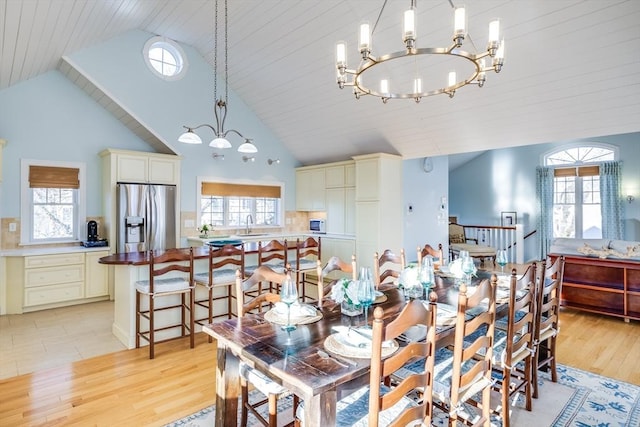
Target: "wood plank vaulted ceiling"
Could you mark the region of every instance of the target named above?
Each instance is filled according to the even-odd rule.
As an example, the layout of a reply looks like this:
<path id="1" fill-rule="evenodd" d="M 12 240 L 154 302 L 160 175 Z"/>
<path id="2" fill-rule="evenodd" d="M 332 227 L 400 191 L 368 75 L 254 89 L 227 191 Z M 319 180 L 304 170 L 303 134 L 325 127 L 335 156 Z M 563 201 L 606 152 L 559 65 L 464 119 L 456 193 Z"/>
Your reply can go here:
<path id="1" fill-rule="evenodd" d="M 348 88 L 340 91 L 335 83 L 334 57 L 335 41 L 346 40 L 349 46 L 350 68 L 356 66 L 356 30 L 362 19 L 374 23 L 384 0 L 229 0 L 229 85 L 303 164 L 345 159 L 351 155 L 379 151 L 398 153 L 408 159 L 640 131 L 640 0 L 478 0 L 467 3 L 469 30 L 475 48 L 485 49 L 488 21 L 499 16 L 507 43 L 505 66 L 500 74 L 489 73 L 485 88 L 464 87 L 451 99 L 442 95 L 423 99 L 418 105 L 412 101 L 391 101 L 384 106 L 378 98 L 366 97 L 356 101 Z M 104 41 L 132 29 L 139 29 L 194 46 L 213 65 L 213 0 L 0 0 L 0 90 L 59 67 L 61 57 Z M 453 17 L 449 0 L 418 0 L 418 46 L 444 47 L 450 44 Z M 374 53 L 401 49 L 400 16 L 410 0 L 390 0 L 373 37 Z"/>

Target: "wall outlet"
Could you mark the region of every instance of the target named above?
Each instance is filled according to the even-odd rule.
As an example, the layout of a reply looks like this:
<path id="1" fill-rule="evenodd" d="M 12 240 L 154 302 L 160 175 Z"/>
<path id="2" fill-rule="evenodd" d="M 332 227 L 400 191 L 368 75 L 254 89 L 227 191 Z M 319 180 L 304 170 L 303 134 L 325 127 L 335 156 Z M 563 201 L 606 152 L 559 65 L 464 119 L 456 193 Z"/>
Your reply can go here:
<path id="1" fill-rule="evenodd" d="M 9 224 L 9 231 L 12 232 L 16 232 L 17 228 L 17 224 L 14 222 L 10 223 Z"/>
<path id="2" fill-rule="evenodd" d="M 193 220 L 185 220 L 184 223 L 184 227 L 187 228 L 191 228 L 195 227 L 195 221 Z"/>
<path id="3" fill-rule="evenodd" d="M 285 220 L 285 224 L 288 225 L 292 224 L 291 223 L 291 218 L 286 218 Z"/>

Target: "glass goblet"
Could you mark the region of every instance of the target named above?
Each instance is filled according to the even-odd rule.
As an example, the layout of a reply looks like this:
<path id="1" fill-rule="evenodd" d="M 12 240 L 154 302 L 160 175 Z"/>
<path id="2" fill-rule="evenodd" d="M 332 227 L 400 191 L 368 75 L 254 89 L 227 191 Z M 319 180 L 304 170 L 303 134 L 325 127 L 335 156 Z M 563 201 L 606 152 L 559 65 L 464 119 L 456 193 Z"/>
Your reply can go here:
<path id="1" fill-rule="evenodd" d="M 375 300 L 375 291 L 372 279 L 367 280 L 359 280 L 358 295 L 358 299 L 360 303 L 363 307 L 365 316 L 365 327 L 368 327 L 368 308 L 372 305 Z"/>
<path id="2" fill-rule="evenodd" d="M 282 330 L 288 331 L 288 332 L 296 329 L 296 325 L 291 325 L 290 320 L 291 305 L 296 302 L 298 298 L 297 287 L 294 281 L 287 274 L 287 278 L 283 281 L 280 292 L 280 300 L 287 305 L 287 324 L 284 326 L 282 326 Z"/>
<path id="3" fill-rule="evenodd" d="M 502 249 L 497 252 L 496 259 L 497 264 L 500 265 L 501 269 L 501 273 L 504 273 L 504 268 L 508 262 L 507 254 L 506 250 Z"/>
<path id="4" fill-rule="evenodd" d="M 467 282 L 470 284 L 471 280 L 471 276 L 474 272 L 475 271 L 475 267 L 474 262 L 472 257 L 467 257 L 463 259 L 462 264 L 462 270 L 466 277 Z"/>
<path id="5" fill-rule="evenodd" d="M 433 286 L 434 280 L 434 272 L 433 259 L 430 257 L 425 257 L 422 262 L 420 269 L 419 275 L 419 279 L 424 289 L 425 297 L 428 301 L 430 287 L 431 288 Z"/>

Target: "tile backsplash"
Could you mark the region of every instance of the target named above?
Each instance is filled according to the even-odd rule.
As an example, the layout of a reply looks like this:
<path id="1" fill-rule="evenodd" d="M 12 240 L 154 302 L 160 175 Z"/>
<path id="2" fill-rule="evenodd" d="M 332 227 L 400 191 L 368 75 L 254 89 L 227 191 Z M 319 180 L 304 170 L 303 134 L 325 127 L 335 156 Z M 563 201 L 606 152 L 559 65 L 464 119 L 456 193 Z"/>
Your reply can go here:
<path id="1" fill-rule="evenodd" d="M 24 249 L 20 244 L 21 225 L 20 218 L 12 218 L 0 218 L 0 234 L 1 238 L 0 243 L 0 250 Z M 98 223 L 98 230 L 100 239 L 106 237 L 106 231 L 104 227 L 102 217 L 87 217 L 87 221 L 94 220 Z M 33 245 L 28 246 L 31 248 L 44 247 L 58 247 L 77 246 L 79 243 L 61 243 L 57 244 Z M 15 224 L 15 231 L 12 231 L 12 224 Z M 82 231 L 86 234 L 86 229 Z"/>

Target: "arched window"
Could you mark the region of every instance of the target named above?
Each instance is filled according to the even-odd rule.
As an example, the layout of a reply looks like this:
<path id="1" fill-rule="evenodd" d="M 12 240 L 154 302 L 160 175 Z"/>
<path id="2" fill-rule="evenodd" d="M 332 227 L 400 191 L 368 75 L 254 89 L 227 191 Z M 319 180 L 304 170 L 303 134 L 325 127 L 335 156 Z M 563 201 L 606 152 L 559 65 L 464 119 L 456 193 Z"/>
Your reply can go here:
<path id="1" fill-rule="evenodd" d="M 607 145 L 594 143 L 577 145 L 544 154 L 544 165 L 554 169 L 553 204 L 553 237 L 586 238 L 602 238 L 602 223 L 600 189 L 599 165 L 603 162 L 616 160 L 617 152 L 615 148 Z"/>

